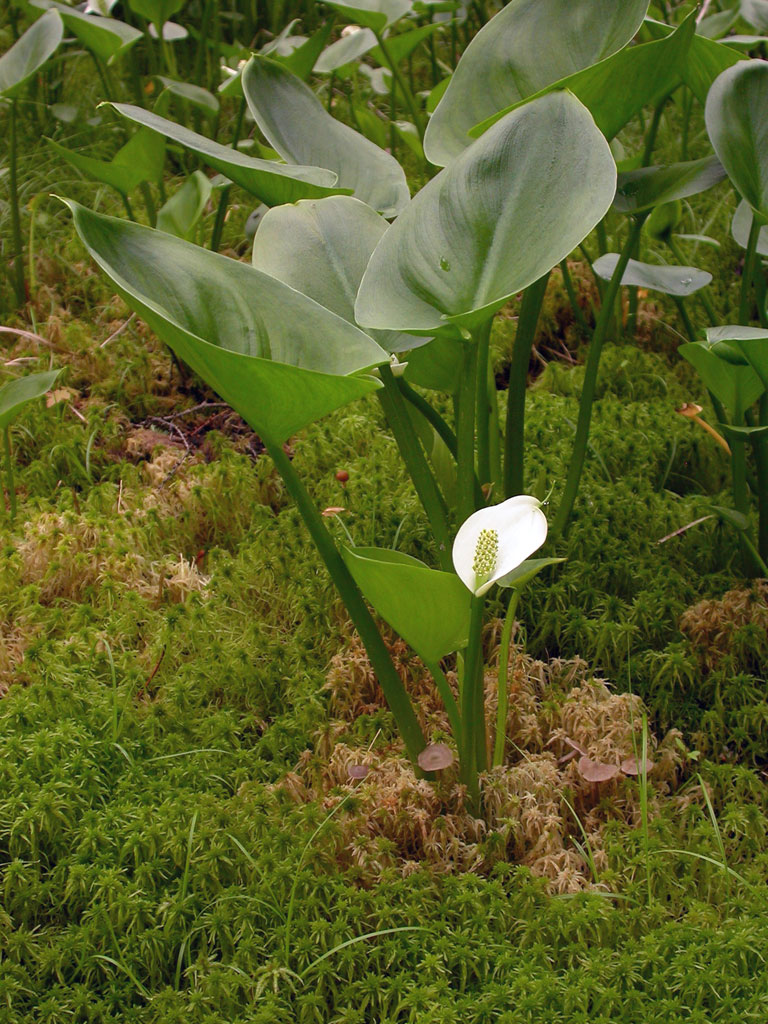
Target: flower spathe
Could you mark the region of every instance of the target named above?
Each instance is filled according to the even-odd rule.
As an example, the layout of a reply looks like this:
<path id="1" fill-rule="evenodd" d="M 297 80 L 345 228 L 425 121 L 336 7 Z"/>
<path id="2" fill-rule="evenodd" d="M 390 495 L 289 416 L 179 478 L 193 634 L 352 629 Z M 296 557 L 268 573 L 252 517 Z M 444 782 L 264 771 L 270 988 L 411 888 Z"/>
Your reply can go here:
<path id="1" fill-rule="evenodd" d="M 480 597 L 495 583 L 513 571 L 544 543 L 547 535 L 547 521 L 538 498 L 528 495 L 517 495 L 499 504 L 478 510 L 463 523 L 456 536 L 452 551 L 453 564 L 460 579 L 475 596 Z"/>

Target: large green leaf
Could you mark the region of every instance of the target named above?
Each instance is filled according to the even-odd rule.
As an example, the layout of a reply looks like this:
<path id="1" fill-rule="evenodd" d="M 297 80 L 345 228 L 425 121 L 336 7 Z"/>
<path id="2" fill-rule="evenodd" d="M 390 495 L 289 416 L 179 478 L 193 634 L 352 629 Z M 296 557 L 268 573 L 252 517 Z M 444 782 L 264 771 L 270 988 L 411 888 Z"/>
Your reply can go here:
<path id="1" fill-rule="evenodd" d="M 0 57 L 0 96 L 12 98 L 17 95 L 26 83 L 56 50 L 63 37 L 63 23 L 57 12 L 49 12 L 29 27 L 10 49 Z"/>
<path id="2" fill-rule="evenodd" d="M 662 265 L 653 265 L 630 259 L 622 277 L 621 285 L 641 287 L 678 297 L 686 297 L 710 283 L 712 279 L 712 274 L 691 267 Z M 595 273 L 604 280 L 611 280 L 620 257 L 615 253 L 606 253 L 595 261 L 593 268 Z"/>
<path id="3" fill-rule="evenodd" d="M 190 239 L 210 197 L 212 189 L 211 182 L 203 172 L 195 171 L 158 211 L 157 224 L 158 229 L 188 240 Z"/>
<path id="4" fill-rule="evenodd" d="M 738 325 L 725 325 L 707 329 L 706 336 L 709 343 L 717 350 L 717 343 L 731 344 L 738 349 L 759 377 L 764 387 L 768 390 L 768 330 L 764 329 Z"/>
<path id="5" fill-rule="evenodd" d="M 705 112 L 707 130 L 713 146 L 736 189 L 765 223 L 768 218 L 768 63 L 761 60 L 743 61 L 718 76 L 708 95 Z"/>
<path id="6" fill-rule="evenodd" d="M 139 129 L 117 153 L 111 161 L 105 161 L 85 155 L 79 151 L 67 149 L 51 139 L 47 140 L 49 145 L 62 157 L 90 178 L 111 186 L 125 196 L 144 181 L 157 181 L 162 177 L 165 151 L 165 142 L 161 137 L 146 129 Z"/>
<path id="7" fill-rule="evenodd" d="M 437 663 L 442 657 L 466 646 L 468 640 L 471 594 L 456 575 L 430 568 L 417 559 L 393 550 L 363 547 L 341 549 L 344 561 L 363 594 L 377 612 L 416 652 L 427 663 Z"/>
<path id="8" fill-rule="evenodd" d="M 742 200 L 737 207 L 731 222 L 731 232 L 734 239 L 741 248 L 747 248 L 754 215 L 752 209 L 746 200 Z M 763 256 L 768 256 L 768 225 L 759 229 L 756 251 Z"/>
<path id="9" fill-rule="evenodd" d="M 679 347 L 679 353 L 695 367 L 707 389 L 715 395 L 729 412 L 735 424 L 740 425 L 743 420 L 745 411 L 751 407 L 764 391 L 763 385 L 754 370 L 745 362 L 735 362 L 717 353 L 717 346 L 728 343 L 702 341 L 694 343 L 686 343 Z"/>
<path id="10" fill-rule="evenodd" d="M 267 58 L 254 56 L 243 70 L 242 85 L 250 109 L 259 127 L 275 150 L 290 163 L 310 163 L 337 172 L 339 189 L 348 189 L 374 209 L 387 216 L 394 216 L 404 208 L 410 198 L 403 170 L 394 158 L 346 125 L 334 119 L 326 110 L 314 94 L 301 80 L 277 63 Z"/>
<path id="11" fill-rule="evenodd" d="M 352 197 L 341 196 L 318 200 L 310 200 L 274 208 L 263 217 L 254 238 L 252 257 L 253 266 L 300 291 L 347 321 L 353 324 L 355 300 L 360 283 L 373 251 L 388 227 L 387 221 L 365 204 Z M 371 334 L 381 346 L 391 352 L 400 352 L 425 344 L 424 338 L 381 330 Z"/>
<path id="12" fill-rule="evenodd" d="M 388 355 L 365 334 L 299 292 L 249 266 L 201 248 L 157 230 L 94 213 L 68 200 L 80 238 L 123 298 L 173 350 L 242 416 L 261 436 L 280 443 L 307 424 L 381 386 L 374 379 L 356 374 L 388 360 Z"/>
<path id="13" fill-rule="evenodd" d="M 371 29 L 376 32 L 381 33 L 386 28 L 397 21 L 410 10 L 412 5 L 411 0 L 356 0 L 352 3 L 345 3 L 338 0 L 326 0 L 327 4 L 336 9 L 351 22 Z"/>
<path id="14" fill-rule="evenodd" d="M 60 15 L 65 26 L 87 49 L 91 51 L 104 62 L 111 63 L 118 56 L 125 52 L 142 38 L 143 32 L 118 20 L 101 16 L 82 13 L 77 9 L 55 0 L 30 0 L 32 5 L 43 10 L 55 9 Z"/>
<path id="15" fill-rule="evenodd" d="M 742 17 L 751 25 L 763 33 L 768 32 L 768 0 L 740 0 L 740 12 Z"/>
<path id="16" fill-rule="evenodd" d="M 568 89 L 590 110 L 599 129 L 610 141 L 645 106 L 657 103 L 680 83 L 686 57 L 695 38 L 695 11 L 667 38 L 627 48 L 584 70 L 559 81 L 536 95 L 543 95 L 555 89 Z M 499 112 L 474 127 L 468 134 L 476 138 L 517 104 Z"/>
<path id="17" fill-rule="evenodd" d="M 405 374 L 407 380 L 422 387 L 454 394 L 458 392 L 465 361 L 465 343 L 455 338 L 438 335 L 426 345 L 409 353 Z"/>
<path id="18" fill-rule="evenodd" d="M 462 56 L 448 87 L 430 120 L 425 137 L 425 152 L 430 162 L 444 166 L 470 144 L 469 132 L 475 125 L 529 98 L 555 83 L 602 60 L 623 48 L 638 31 L 648 7 L 648 0 L 591 0 L 574 4 L 572 0 L 511 0 L 474 38 Z"/>
<path id="19" fill-rule="evenodd" d="M 557 92 L 531 102 L 509 114 L 426 185 L 380 240 L 364 276 L 355 308 L 359 324 L 376 328 L 431 332 L 451 321 L 469 329 L 484 321 L 516 293 L 531 284 L 571 252 L 605 214 L 614 196 L 616 172 L 610 149 L 583 105 L 569 93 Z"/>
<path id="20" fill-rule="evenodd" d="M 614 208 L 621 212 L 634 213 L 649 210 L 660 205 L 701 193 L 726 178 L 726 172 L 716 157 L 706 157 L 699 160 L 663 166 L 646 167 L 619 174 Z"/>
<path id="21" fill-rule="evenodd" d="M 270 206 L 293 202 L 303 198 L 315 198 L 342 193 L 346 190 L 336 186 L 336 175 L 333 171 L 317 166 L 289 166 L 273 161 L 250 157 L 236 149 L 227 147 L 143 108 L 128 104 L 114 103 L 114 108 L 126 118 L 180 144 L 201 156 L 206 163 Z"/>
<path id="22" fill-rule="evenodd" d="M 58 369 L 44 372 L 29 374 L 23 377 L 6 382 L 0 389 L 0 430 L 4 430 L 22 410 L 26 404 L 42 396 L 49 391 L 62 371 Z"/>

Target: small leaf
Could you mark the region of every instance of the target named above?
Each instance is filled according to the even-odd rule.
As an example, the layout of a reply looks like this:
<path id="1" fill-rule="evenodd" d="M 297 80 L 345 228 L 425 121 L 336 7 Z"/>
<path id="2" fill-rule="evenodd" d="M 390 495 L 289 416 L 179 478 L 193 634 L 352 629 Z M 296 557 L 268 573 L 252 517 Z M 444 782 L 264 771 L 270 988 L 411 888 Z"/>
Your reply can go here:
<path id="1" fill-rule="evenodd" d="M 723 342 L 711 343 L 704 341 L 680 345 L 678 350 L 696 369 L 706 387 L 718 398 L 728 411 L 732 420 L 738 423 L 742 422 L 745 411 L 754 404 L 764 391 L 763 385 L 754 370 L 744 361 L 744 365 L 740 365 L 718 353 L 718 347 L 727 344 Z"/>
<path id="2" fill-rule="evenodd" d="M 707 272 L 688 267 L 649 264 L 630 259 L 621 281 L 621 285 L 645 288 L 680 297 L 688 296 L 711 282 L 713 276 Z M 619 253 L 606 253 L 595 261 L 593 268 L 595 273 L 604 280 L 611 280 L 619 260 Z"/>
<path id="3" fill-rule="evenodd" d="M 0 96 L 11 98 L 17 95 L 26 83 L 50 57 L 55 51 L 62 40 L 64 26 L 57 12 L 50 12 L 44 15 L 29 28 L 23 34 L 0 58 Z"/>
<path id="4" fill-rule="evenodd" d="M 341 38 L 325 49 L 317 61 L 314 69 L 317 73 L 326 74 L 334 72 L 338 69 L 356 60 L 374 48 L 377 44 L 376 35 L 369 29 L 361 29 Z"/>
<path id="5" fill-rule="evenodd" d="M 109 64 L 136 44 L 142 37 L 142 32 L 120 20 L 84 13 L 76 8 L 51 0 L 30 0 L 31 5 L 44 10 L 54 10 L 58 12 L 66 28 L 88 49 L 103 61 Z"/>
<path id="6" fill-rule="evenodd" d="M 411 9 L 411 0 L 356 0 L 352 3 L 346 3 L 341 0 L 326 0 L 328 5 L 336 9 L 350 21 L 380 33 L 390 25 L 397 21 Z"/>
<path id="7" fill-rule="evenodd" d="M 187 179 L 181 187 L 158 211 L 157 224 L 158 229 L 188 240 L 190 239 L 210 197 L 212 189 L 210 180 L 200 171 L 195 171 Z"/>
<path id="8" fill-rule="evenodd" d="M 520 590 L 532 580 L 546 567 L 563 562 L 565 558 L 558 558 L 551 557 L 547 558 L 528 559 L 523 562 L 511 573 L 497 581 L 498 586 Z"/>
<path id="9" fill-rule="evenodd" d="M 39 373 L 33 373 L 17 379 L 6 382 L 0 389 L 0 430 L 6 429 L 28 403 L 45 395 L 53 386 L 62 370 L 58 369 Z"/>
<path id="10" fill-rule="evenodd" d="M 165 150 L 165 141 L 153 132 L 140 128 L 115 155 L 110 162 L 87 156 L 78 150 L 70 150 L 51 139 L 45 140 L 61 157 L 91 178 L 111 186 L 125 196 L 144 181 L 158 181 L 162 175 Z"/>
<path id="11" fill-rule="evenodd" d="M 189 103 L 209 116 L 214 116 L 218 114 L 220 105 L 218 99 L 206 89 L 190 83 L 177 81 L 165 76 L 157 75 L 158 80 L 163 84 L 165 90 L 172 95 Z"/>
<path id="12" fill-rule="evenodd" d="M 726 177 L 726 172 L 716 157 L 706 157 L 700 160 L 663 166 L 646 167 L 619 174 L 614 208 L 623 213 L 638 213 L 666 203 L 696 195 L 712 187 Z"/>
<path id="13" fill-rule="evenodd" d="M 750 232 L 754 215 L 752 209 L 746 200 L 741 200 L 734 214 L 731 225 L 731 232 L 734 239 L 741 248 L 747 249 Z M 768 226 L 759 228 L 756 250 L 759 255 L 768 256 Z"/>

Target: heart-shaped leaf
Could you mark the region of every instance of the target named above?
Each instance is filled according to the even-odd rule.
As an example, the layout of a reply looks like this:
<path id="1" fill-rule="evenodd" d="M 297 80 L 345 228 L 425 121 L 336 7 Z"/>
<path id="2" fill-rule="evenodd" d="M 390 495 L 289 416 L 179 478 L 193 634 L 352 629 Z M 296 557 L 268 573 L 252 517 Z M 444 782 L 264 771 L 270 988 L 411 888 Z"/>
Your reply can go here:
<path id="1" fill-rule="evenodd" d="M 763 223 L 768 222 L 768 116 L 768 63 L 761 60 L 742 61 L 725 71 L 717 78 L 708 95 L 705 112 L 707 130 L 713 146 L 736 189 L 758 215 Z"/>
<path id="2" fill-rule="evenodd" d="M 165 143 L 162 137 L 146 129 L 139 129 L 117 153 L 111 161 L 104 161 L 86 155 L 78 150 L 71 150 L 50 139 L 46 141 L 59 155 L 90 178 L 111 186 L 125 196 L 144 181 L 158 181 L 162 176 L 165 152 Z"/>
<path id="3" fill-rule="evenodd" d="M 623 213 L 636 213 L 649 210 L 660 205 L 701 193 L 727 177 L 725 170 L 716 157 L 706 157 L 699 160 L 663 166 L 646 167 L 619 174 L 614 208 Z"/>
<path id="4" fill-rule="evenodd" d="M 734 239 L 741 248 L 747 248 L 754 215 L 752 209 L 746 200 L 742 200 L 737 207 L 731 223 L 731 232 Z M 768 226 L 759 228 L 756 250 L 761 256 L 768 256 Z"/>
<path id="5" fill-rule="evenodd" d="M 739 54 L 729 46 L 696 33 L 681 60 L 681 70 L 682 80 L 691 90 L 702 105 L 706 103 L 707 95 L 714 81 L 723 71 L 739 62 L 741 58 Z M 663 39 L 671 35 L 674 31 L 668 24 L 647 18 L 644 24 L 644 30 L 651 38 Z M 694 19 L 697 12 L 693 12 Z"/>
<path id="6" fill-rule="evenodd" d="M 29 28 L 23 34 L 0 58 L 0 96 L 11 98 L 17 95 L 26 83 L 56 50 L 63 37 L 64 26 L 57 12 L 53 11 L 44 15 Z"/>
<path id="7" fill-rule="evenodd" d="M 55 0 L 30 0 L 31 4 L 39 9 L 48 10 L 53 9 L 57 11 L 67 29 L 89 50 L 106 63 L 111 63 L 120 55 L 124 53 L 142 38 L 142 32 L 120 20 L 83 13 L 77 9 Z"/>
<path id="8" fill-rule="evenodd" d="M 236 149 L 221 145 L 208 138 L 138 106 L 115 103 L 114 107 L 122 116 L 184 146 L 202 157 L 206 163 L 270 206 L 294 202 L 303 198 L 318 198 L 347 191 L 336 187 L 336 175 L 333 171 L 317 166 L 289 166 L 273 161 L 250 157 Z"/>
<path id="9" fill-rule="evenodd" d="M 346 125 L 330 116 L 315 95 L 301 80 L 277 63 L 267 58 L 253 57 L 243 71 L 242 86 L 250 109 L 260 129 L 277 152 L 289 163 L 310 164 L 330 169 L 337 173 L 339 190 L 350 190 L 360 199 L 385 216 L 393 217 L 408 203 L 409 193 L 403 170 L 394 158 Z"/>
<path id="10" fill-rule="evenodd" d="M 680 297 L 688 296 L 711 282 L 712 274 L 690 267 L 659 265 L 653 265 L 630 259 L 622 277 L 621 285 L 639 287 L 659 291 L 665 294 Z M 595 273 L 603 279 L 609 281 L 612 277 L 620 258 L 618 253 L 606 253 L 595 261 L 593 268 Z"/>
<path id="11" fill-rule="evenodd" d="M 22 410 L 26 404 L 41 397 L 52 388 L 62 369 L 33 373 L 17 379 L 6 382 L 0 389 L 0 430 L 4 430 Z"/>
<path id="12" fill-rule="evenodd" d="M 389 226 L 386 220 L 365 204 L 351 196 L 304 201 L 275 208 L 263 217 L 254 238 L 252 261 L 255 268 L 282 281 L 354 325 L 355 300 L 361 279 L 376 246 Z M 426 339 L 397 332 L 371 332 L 377 343 L 390 352 L 402 352 L 424 344 Z"/>
<path id="13" fill-rule="evenodd" d="M 375 32 L 380 33 L 386 28 L 397 21 L 411 9 L 411 0 L 356 0 L 352 3 L 344 3 L 337 0 L 326 0 L 327 4 L 336 9 L 351 22 L 371 29 Z"/>
<path id="14" fill-rule="evenodd" d="M 761 381 L 751 366 L 734 362 L 718 353 L 717 347 L 727 343 L 703 341 L 683 344 L 679 348 L 679 353 L 694 366 L 706 387 L 716 396 L 729 412 L 734 423 L 741 424 L 746 410 L 754 404 L 764 391 Z"/>
<path id="15" fill-rule="evenodd" d="M 402 553 L 386 549 L 359 547 L 342 549 L 344 561 L 363 594 L 377 612 L 416 652 L 427 663 L 437 663 L 443 656 L 465 647 L 468 640 L 471 595 L 455 574 L 432 569 L 417 559 Z"/>
<path id="16" fill-rule="evenodd" d="M 377 380 L 356 374 L 388 360 L 388 355 L 365 334 L 299 292 L 249 266 L 201 248 L 157 230 L 94 213 L 68 200 L 80 238 L 124 299 L 175 352 L 244 417 L 261 436 L 277 444 L 311 422 L 379 387 Z"/>
<path id="17" fill-rule="evenodd" d="M 470 144 L 469 132 L 475 125 L 537 94 L 545 88 L 621 50 L 638 31 L 648 7 L 648 0 L 594 0 L 576 5 L 569 0 L 512 0 L 475 35 L 460 60 L 453 76 L 429 123 L 425 138 L 425 152 L 431 162 L 444 167 Z"/>
<path id="18" fill-rule="evenodd" d="M 187 179 L 178 191 L 158 210 L 157 225 L 158 229 L 184 239 L 190 239 L 210 197 L 212 189 L 210 180 L 200 171 L 195 171 Z"/>
<path id="19" fill-rule="evenodd" d="M 536 95 L 540 96 L 556 89 L 568 89 L 590 110 L 599 129 L 611 141 L 644 106 L 657 103 L 680 83 L 687 54 L 695 37 L 695 11 L 667 38 L 627 48 L 600 62 L 555 83 Z M 472 128 L 468 135 L 478 137 L 513 107 L 508 107 Z"/>
<path id="20" fill-rule="evenodd" d="M 381 239 L 364 276 L 355 308 L 358 323 L 375 328 L 431 332 L 451 321 L 468 328 L 481 324 L 515 294 L 539 278 L 572 251 L 602 217 L 613 199 L 617 171 L 609 148 L 585 107 L 569 93 L 559 92 L 535 100 L 510 113 L 427 184 Z"/>

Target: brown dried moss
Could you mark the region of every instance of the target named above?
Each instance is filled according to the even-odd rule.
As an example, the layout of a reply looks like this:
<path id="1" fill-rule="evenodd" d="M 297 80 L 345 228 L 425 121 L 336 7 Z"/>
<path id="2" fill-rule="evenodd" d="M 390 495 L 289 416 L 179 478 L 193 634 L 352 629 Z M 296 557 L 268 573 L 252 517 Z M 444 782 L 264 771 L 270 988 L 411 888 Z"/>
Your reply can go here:
<path id="1" fill-rule="evenodd" d="M 751 647 L 753 656 L 768 654 L 768 582 L 757 581 L 749 588 L 734 589 L 725 593 L 722 598 L 703 600 L 685 611 L 680 620 L 680 629 L 688 637 L 702 664 L 708 671 L 716 668 L 725 658 L 749 652 L 743 649 Z"/>
<path id="2" fill-rule="evenodd" d="M 639 697 L 611 693 L 604 680 L 594 678 L 583 660 L 538 662 L 517 651 L 511 661 L 509 673 L 508 756 L 505 765 L 488 771 L 483 778 L 484 820 L 475 819 L 467 810 L 456 764 L 440 773 L 434 783 L 416 777 L 399 744 L 364 748 L 340 741 L 353 718 L 386 706 L 360 642 L 355 636 L 333 662 L 328 678 L 334 722 L 318 736 L 315 752 L 307 752 L 298 769 L 279 784 L 296 801 L 321 799 L 329 811 L 355 789 L 353 809 L 337 820 L 337 856 L 343 865 L 357 868 L 363 881 L 377 881 L 385 870 L 395 868 L 406 874 L 425 861 L 436 871 L 487 871 L 501 858 L 528 865 L 534 874 L 547 878 L 554 892 L 573 892 L 591 885 L 590 869 L 573 840 L 584 841 L 574 814 L 578 815 L 598 870 L 605 866 L 603 828 L 610 819 L 640 824 L 640 804 L 637 783 L 620 774 L 604 784 L 588 783 L 579 773 L 573 747 L 577 746 L 594 759 L 617 766 L 640 749 L 643 707 Z M 428 739 L 446 739 L 449 726 L 430 675 L 399 639 L 390 644 L 399 674 L 405 681 Z M 655 763 L 650 776 L 651 814 L 676 786 L 680 763 L 679 733 L 671 731 L 659 745 L 651 734 L 648 749 Z M 486 674 L 486 713 L 493 720 L 497 698 L 497 676 L 493 669 Z M 362 764 L 369 770 L 361 781 L 351 780 Z"/>

